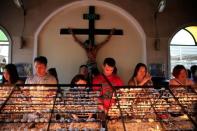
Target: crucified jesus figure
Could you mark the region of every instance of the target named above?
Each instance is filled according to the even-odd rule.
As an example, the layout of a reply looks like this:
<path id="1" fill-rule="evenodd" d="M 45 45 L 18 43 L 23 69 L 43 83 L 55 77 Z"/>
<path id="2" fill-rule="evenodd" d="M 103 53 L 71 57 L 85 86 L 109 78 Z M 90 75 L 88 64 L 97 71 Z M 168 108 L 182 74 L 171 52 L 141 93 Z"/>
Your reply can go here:
<path id="1" fill-rule="evenodd" d="M 69 28 L 69 33 L 71 33 L 74 39 L 81 47 L 85 49 L 88 59 L 88 62 L 86 63 L 96 63 L 96 60 L 97 54 L 100 48 L 104 46 L 111 38 L 115 30 L 116 29 L 112 29 L 110 33 L 105 39 L 103 42 L 96 44 L 93 43 L 89 40 L 85 40 L 87 41 L 83 42 L 77 38 L 73 31 L 73 29 Z"/>

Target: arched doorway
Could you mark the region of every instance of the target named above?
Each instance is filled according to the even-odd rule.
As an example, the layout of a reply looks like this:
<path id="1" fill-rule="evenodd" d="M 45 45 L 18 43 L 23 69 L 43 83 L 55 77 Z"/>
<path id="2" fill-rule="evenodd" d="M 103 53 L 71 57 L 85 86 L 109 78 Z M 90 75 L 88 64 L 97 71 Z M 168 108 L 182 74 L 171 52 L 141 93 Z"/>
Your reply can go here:
<path id="1" fill-rule="evenodd" d="M 1 82 L 2 78 L 3 67 L 7 64 L 11 62 L 11 42 L 10 37 L 6 30 L 2 27 L 0 25 L 0 80 Z"/>
<path id="2" fill-rule="evenodd" d="M 179 64 L 184 65 L 188 70 L 193 65 L 197 65 L 197 26 L 188 26 L 179 30 L 173 37 L 170 43 L 170 73 L 168 74 L 171 74 L 172 70 L 173 69 L 175 65 Z"/>

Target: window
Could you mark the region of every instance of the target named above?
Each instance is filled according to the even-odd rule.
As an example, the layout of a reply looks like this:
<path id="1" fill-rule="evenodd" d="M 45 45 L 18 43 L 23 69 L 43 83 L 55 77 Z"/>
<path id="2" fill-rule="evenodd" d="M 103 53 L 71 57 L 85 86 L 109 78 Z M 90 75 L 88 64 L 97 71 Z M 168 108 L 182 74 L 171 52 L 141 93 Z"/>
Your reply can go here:
<path id="1" fill-rule="evenodd" d="M 191 26 L 184 28 L 177 32 L 172 39 L 170 43 L 170 75 L 175 65 L 180 64 L 184 65 L 187 69 L 190 69 L 191 65 L 197 64 L 197 41 L 196 43 L 197 37 L 197 26 Z"/>
<path id="2" fill-rule="evenodd" d="M 7 34 L 3 29 L 3 28 L 0 27 L 0 82 L 2 79 L 2 69 L 4 66 L 4 65 L 8 63 L 10 59 L 9 60 L 10 56 L 10 43 L 8 38 L 9 38 Z"/>

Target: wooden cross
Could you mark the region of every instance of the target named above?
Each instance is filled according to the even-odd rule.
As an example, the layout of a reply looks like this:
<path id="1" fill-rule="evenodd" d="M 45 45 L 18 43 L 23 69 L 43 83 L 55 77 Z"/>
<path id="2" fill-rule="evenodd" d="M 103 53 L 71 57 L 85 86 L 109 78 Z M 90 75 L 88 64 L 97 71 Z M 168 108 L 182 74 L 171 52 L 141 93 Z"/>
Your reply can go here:
<path id="1" fill-rule="evenodd" d="M 89 29 L 75 28 L 72 29 L 74 34 L 84 35 L 88 35 L 89 36 L 88 40 L 91 42 L 88 44 L 95 44 L 95 37 L 93 36 L 98 35 L 109 35 L 112 29 L 95 29 L 95 20 L 99 20 L 100 18 L 101 17 L 97 14 L 95 14 L 95 7 L 93 6 L 89 6 L 89 14 L 83 14 L 83 19 L 89 20 Z M 113 35 L 123 35 L 123 30 L 119 29 L 116 29 L 113 31 Z M 69 32 L 69 28 L 64 28 L 60 30 L 60 34 L 72 34 Z"/>

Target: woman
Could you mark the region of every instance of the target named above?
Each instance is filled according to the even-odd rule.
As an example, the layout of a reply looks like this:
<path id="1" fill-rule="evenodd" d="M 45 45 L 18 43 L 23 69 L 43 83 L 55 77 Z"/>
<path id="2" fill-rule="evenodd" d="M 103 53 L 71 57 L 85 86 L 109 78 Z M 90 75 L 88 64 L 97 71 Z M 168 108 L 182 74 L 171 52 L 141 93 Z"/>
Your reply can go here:
<path id="1" fill-rule="evenodd" d="M 3 84 L 23 84 L 23 81 L 19 80 L 19 78 L 17 70 L 15 65 L 13 64 L 8 64 L 4 67 L 3 74 Z"/>
<path id="2" fill-rule="evenodd" d="M 173 73 L 174 78 L 169 81 L 169 85 L 178 85 L 176 86 L 181 85 L 185 85 L 186 86 L 193 85 L 193 81 L 189 79 L 188 80 L 188 76 L 186 68 L 182 65 L 176 65 L 173 69 L 172 75 Z"/>
<path id="3" fill-rule="evenodd" d="M 129 79 L 128 85 L 133 86 L 143 86 L 147 85 L 149 86 L 153 85 L 151 78 L 152 78 L 148 72 L 147 69 L 146 65 L 142 63 L 138 63 L 135 68 L 134 73 L 130 80 Z"/>

